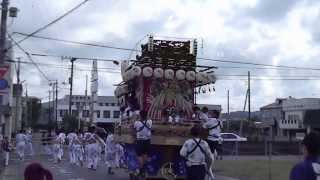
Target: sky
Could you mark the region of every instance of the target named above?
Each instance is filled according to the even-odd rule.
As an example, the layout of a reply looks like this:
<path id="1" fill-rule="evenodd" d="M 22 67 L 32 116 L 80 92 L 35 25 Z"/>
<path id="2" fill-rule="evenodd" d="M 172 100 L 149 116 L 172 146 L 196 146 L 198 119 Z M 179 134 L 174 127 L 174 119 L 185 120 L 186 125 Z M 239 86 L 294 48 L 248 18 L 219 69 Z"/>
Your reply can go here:
<path id="1" fill-rule="evenodd" d="M 139 48 L 140 42 L 145 42 L 147 35 L 151 34 L 157 37 L 184 38 L 195 38 L 199 41 L 198 57 L 266 64 L 316 68 L 320 68 L 320 30 L 320 2 L 312 0 L 201 0 L 90 0 L 74 12 L 48 28 L 38 33 L 38 35 L 70 40 L 108 45 L 127 48 Z M 320 97 L 320 72 L 315 70 L 286 69 L 198 60 L 196 64 L 217 66 L 216 75 L 218 79 L 214 86 L 216 92 L 199 95 L 197 103 L 216 104 L 221 104 L 224 112 L 227 107 L 227 91 L 230 91 L 230 111 L 243 110 L 248 81 L 246 76 L 249 70 L 252 76 L 251 85 L 251 110 L 258 110 L 262 106 L 274 102 L 276 98 L 291 97 Z M 9 31 L 16 41 L 24 37 L 12 32 L 30 33 L 53 20 L 81 2 L 83 0 L 11 0 L 10 5 L 19 8 L 18 18 L 8 20 Z M 27 52 L 70 56 L 124 60 L 135 57 L 135 52 L 93 47 L 30 38 L 20 44 Z M 61 58 L 39 57 L 33 57 L 34 61 L 41 63 L 51 63 L 59 66 L 38 65 L 49 79 L 58 80 L 60 88 L 59 98 L 68 93 L 68 85 L 61 84 L 68 81 L 70 62 Z M 48 100 L 49 85 L 46 80 L 35 67 L 29 64 L 22 64 L 21 71 L 21 80 L 26 80 L 25 84 L 28 89 L 28 95 L 37 96 L 44 101 Z M 108 62 L 98 62 L 98 68 L 111 68 L 115 70 L 99 70 L 99 95 L 112 95 L 116 84 L 122 81 L 118 71 L 120 67 Z M 78 60 L 75 64 L 76 70 L 74 76 L 74 94 L 84 94 L 86 74 L 90 78 L 91 61 L 84 61 Z M 21 57 L 23 61 L 30 61 L 17 47 L 14 47 L 15 57 Z"/>

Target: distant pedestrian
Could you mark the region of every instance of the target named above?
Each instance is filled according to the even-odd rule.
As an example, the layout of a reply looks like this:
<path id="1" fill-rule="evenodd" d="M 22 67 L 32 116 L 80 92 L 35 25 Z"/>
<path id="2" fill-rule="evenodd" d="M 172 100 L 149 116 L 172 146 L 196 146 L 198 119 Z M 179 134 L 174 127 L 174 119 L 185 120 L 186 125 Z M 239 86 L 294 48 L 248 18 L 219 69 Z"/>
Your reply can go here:
<path id="1" fill-rule="evenodd" d="M 191 132 L 190 133 L 192 137 L 192 138 L 187 140 L 183 145 L 180 151 L 180 155 L 186 159 L 187 176 L 187 180 L 204 180 L 206 175 L 207 169 L 211 169 L 211 167 L 213 160 L 213 156 L 209 147 L 209 146 L 206 141 L 200 138 L 201 130 L 202 129 L 199 125 L 195 125 L 195 126 L 191 128 Z M 214 179 L 214 178 L 212 174 L 210 174 L 210 178 Z M 210 171 L 208 171 L 208 173 L 213 173 Z"/>
<path id="2" fill-rule="evenodd" d="M 2 142 L 2 149 L 4 153 L 4 161 L 5 159 L 4 165 L 7 166 L 8 166 L 9 162 L 9 157 L 11 149 L 12 148 L 10 144 L 9 140 L 7 136 L 5 136 Z"/>
<path id="3" fill-rule="evenodd" d="M 24 172 L 24 180 L 53 180 L 53 178 L 52 174 L 49 170 L 45 169 L 38 163 L 32 163 L 27 166 Z"/>
<path id="4" fill-rule="evenodd" d="M 25 147 L 27 142 L 27 138 L 25 134 L 25 131 L 24 130 L 20 130 L 20 131 L 16 136 L 16 151 L 20 160 L 22 161 L 24 160 L 25 152 Z"/>
<path id="5" fill-rule="evenodd" d="M 32 141 L 32 134 L 31 130 L 28 130 L 26 134 L 27 141 L 26 142 L 26 148 L 29 155 L 32 156 L 34 155 L 34 153 Z"/>
<path id="6" fill-rule="evenodd" d="M 319 134 L 315 132 L 310 132 L 312 133 L 307 134 L 303 140 L 302 142 L 304 155 L 305 160 L 301 162 L 294 166 L 294 167 L 291 171 L 290 176 L 290 180 L 319 180 L 320 178 L 320 158 L 319 160 L 320 154 L 320 136 Z"/>

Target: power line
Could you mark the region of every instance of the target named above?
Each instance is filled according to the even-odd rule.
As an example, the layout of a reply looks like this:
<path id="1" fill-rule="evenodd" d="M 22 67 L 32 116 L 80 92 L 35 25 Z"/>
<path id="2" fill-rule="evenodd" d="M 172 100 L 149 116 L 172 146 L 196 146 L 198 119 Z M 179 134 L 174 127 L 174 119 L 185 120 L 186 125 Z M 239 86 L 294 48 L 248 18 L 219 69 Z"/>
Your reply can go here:
<path id="1" fill-rule="evenodd" d="M 131 51 L 141 52 L 141 51 L 136 49 L 126 48 L 112 46 L 100 44 L 92 43 L 88 43 L 76 41 L 62 39 L 50 37 L 40 36 L 36 35 L 32 35 L 31 37 L 41 39 L 52 40 L 54 41 L 67 43 L 74 44 L 89 46 L 104 48 L 120 50 L 128 51 L 133 52 Z M 27 36 L 29 34 L 19 32 L 15 32 L 12 34 L 18 34 L 23 36 Z"/>
<path id="2" fill-rule="evenodd" d="M 40 32 L 41 31 L 42 31 L 52 25 L 56 23 L 73 12 L 89 1 L 90 0 L 84 0 L 84 1 L 80 3 L 60 16 L 54 20 L 47 24 L 39 28 L 33 32 L 29 34 L 24 38 L 18 41 L 16 44 L 17 45 L 26 40 L 32 36 Z M 4 51 L 6 51 L 12 48 L 13 46 L 14 48 L 14 45 L 9 47 Z"/>
<path id="3" fill-rule="evenodd" d="M 308 70 L 314 70 L 318 71 L 320 70 L 319 68 L 301 67 L 293 66 L 279 65 L 275 65 L 258 63 L 254 63 L 246 61 L 225 60 L 221 59 L 206 58 L 202 57 L 199 57 L 196 59 L 207 61 L 219 62 L 224 63 L 243 64 L 248 65 L 261 66 L 279 68 L 291 69 Z M 141 52 L 140 50 L 128 48 L 117 47 L 109 45 L 104 45 L 91 43 L 87 43 L 75 41 L 73 41 L 61 39 L 49 37 L 32 35 L 32 37 L 37 38 L 51 40 L 69 43 L 76 44 L 84 45 L 89 46 L 99 47 L 112 49 L 123 50 L 133 52 L 131 51 Z M 27 36 L 27 34 L 25 33 L 17 32 L 13 32 L 20 35 Z M 241 67 L 232 67 L 235 68 L 243 68 Z M 224 67 L 222 68 L 226 68 L 228 67 Z"/>
<path id="4" fill-rule="evenodd" d="M 29 53 L 22 48 L 12 37 L 12 36 L 8 34 L 8 36 L 21 51 L 25 54 L 26 54 L 26 55 L 28 58 L 34 65 L 37 69 L 47 81 L 51 81 L 46 75 L 40 68 L 32 58 Z"/>
<path id="5" fill-rule="evenodd" d="M 252 65 L 258 66 L 275 67 L 280 68 L 297 69 L 312 70 L 316 70 L 319 71 L 320 69 L 318 68 L 301 67 L 293 66 L 278 65 L 274 65 L 258 63 L 254 63 L 245 61 L 241 61 L 227 60 L 218 59 L 206 58 L 200 57 L 196 59 L 198 59 L 208 61 L 220 62 L 225 63 L 241 64 Z"/>

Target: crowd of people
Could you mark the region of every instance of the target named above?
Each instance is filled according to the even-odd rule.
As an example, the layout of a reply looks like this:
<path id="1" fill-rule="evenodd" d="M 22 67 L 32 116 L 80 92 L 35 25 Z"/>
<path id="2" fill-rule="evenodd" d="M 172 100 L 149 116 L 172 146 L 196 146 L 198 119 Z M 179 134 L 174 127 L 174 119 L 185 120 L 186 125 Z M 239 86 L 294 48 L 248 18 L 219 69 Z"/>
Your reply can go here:
<path id="1" fill-rule="evenodd" d="M 107 135 L 102 137 L 98 135 L 97 130 L 95 126 L 90 126 L 86 132 L 82 133 L 76 130 L 66 133 L 62 131 L 50 132 L 46 135 L 44 132 L 42 135 L 42 145 L 43 153 L 47 154 L 52 156 L 54 163 L 60 163 L 66 151 L 68 153 L 68 157 L 69 163 L 77 166 L 86 167 L 91 170 L 97 170 L 98 164 L 104 164 L 107 166 L 109 174 L 113 174 L 112 168 L 117 168 L 121 165 L 120 161 L 123 156 L 124 152 L 123 146 L 115 141 L 112 133 L 108 133 Z"/>

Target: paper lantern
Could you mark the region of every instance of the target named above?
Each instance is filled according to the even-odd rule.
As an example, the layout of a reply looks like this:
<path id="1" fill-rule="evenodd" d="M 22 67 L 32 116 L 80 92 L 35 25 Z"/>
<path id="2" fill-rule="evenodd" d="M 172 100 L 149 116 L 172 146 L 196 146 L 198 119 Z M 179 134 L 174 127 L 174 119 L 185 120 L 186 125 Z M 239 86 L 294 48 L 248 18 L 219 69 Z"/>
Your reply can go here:
<path id="1" fill-rule="evenodd" d="M 171 69 L 166 69 L 164 73 L 164 75 L 165 79 L 172 80 L 174 77 L 174 71 Z"/>
<path id="2" fill-rule="evenodd" d="M 133 71 L 131 72 L 134 77 L 136 77 L 140 76 L 142 71 L 140 67 L 138 66 L 132 66 L 131 70 Z"/>
<path id="3" fill-rule="evenodd" d="M 151 77 L 153 74 L 153 69 L 150 67 L 144 67 L 143 69 L 143 73 L 144 77 Z"/>
<path id="4" fill-rule="evenodd" d="M 163 78 L 164 74 L 164 70 L 161 68 L 155 68 L 153 73 L 155 78 Z"/>
<path id="5" fill-rule="evenodd" d="M 183 70 L 177 70 L 176 73 L 176 79 L 179 80 L 184 80 L 186 76 L 186 72 Z"/>
<path id="6" fill-rule="evenodd" d="M 205 80 L 206 73 L 202 72 L 198 72 L 197 74 L 196 72 L 196 79 L 197 83 L 203 83 Z"/>
<path id="7" fill-rule="evenodd" d="M 193 71 L 188 71 L 186 74 L 186 79 L 189 81 L 195 81 L 196 77 L 196 73 Z"/>

